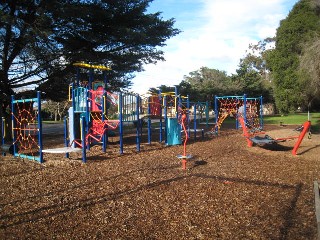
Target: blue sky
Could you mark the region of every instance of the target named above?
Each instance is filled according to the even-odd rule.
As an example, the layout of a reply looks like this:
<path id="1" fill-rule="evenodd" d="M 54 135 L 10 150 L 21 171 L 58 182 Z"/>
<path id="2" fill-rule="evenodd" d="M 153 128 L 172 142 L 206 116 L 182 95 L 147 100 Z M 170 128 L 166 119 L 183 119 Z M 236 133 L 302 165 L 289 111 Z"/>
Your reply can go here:
<path id="1" fill-rule="evenodd" d="M 162 48 L 166 61 L 144 66 L 145 72 L 137 73 L 133 81 L 132 91 L 142 94 L 147 92 L 149 88 L 163 85 L 172 86 L 178 84 L 183 80 L 183 76 L 204 66 L 225 71 L 229 74 L 234 73 L 237 68 L 240 59 L 244 56 L 249 44 L 255 43 L 265 38 L 274 36 L 281 20 L 285 18 L 298 0 L 184 0 L 154 0 L 148 9 L 149 12 L 162 12 L 161 16 L 165 19 L 175 18 L 176 22 L 174 26 L 182 31 L 180 34 L 170 39 L 165 43 L 168 45 Z"/>

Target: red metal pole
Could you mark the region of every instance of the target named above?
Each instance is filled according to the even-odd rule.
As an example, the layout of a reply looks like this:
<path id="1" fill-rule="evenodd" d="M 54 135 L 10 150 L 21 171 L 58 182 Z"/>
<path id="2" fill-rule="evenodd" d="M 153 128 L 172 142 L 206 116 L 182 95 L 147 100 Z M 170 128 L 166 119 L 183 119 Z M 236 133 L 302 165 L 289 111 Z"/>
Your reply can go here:
<path id="1" fill-rule="evenodd" d="M 239 120 L 243 130 L 243 134 L 245 137 L 247 141 L 248 147 L 252 147 L 253 146 L 253 142 L 250 139 L 251 135 L 249 133 L 245 124 L 244 119 L 243 117 L 239 117 Z"/>
<path id="2" fill-rule="evenodd" d="M 187 117 L 186 114 L 183 114 L 181 117 L 182 126 L 185 134 L 184 149 L 182 161 L 182 169 L 186 169 L 187 160 L 185 159 L 187 159 L 186 150 L 186 145 L 188 138 L 188 134 L 185 126 L 185 122 Z"/>
<path id="3" fill-rule="evenodd" d="M 300 134 L 298 139 L 292 151 L 293 156 L 294 155 L 297 155 L 297 151 L 304 137 L 309 129 L 311 125 L 311 121 L 306 121 L 303 125 L 303 129 Z"/>

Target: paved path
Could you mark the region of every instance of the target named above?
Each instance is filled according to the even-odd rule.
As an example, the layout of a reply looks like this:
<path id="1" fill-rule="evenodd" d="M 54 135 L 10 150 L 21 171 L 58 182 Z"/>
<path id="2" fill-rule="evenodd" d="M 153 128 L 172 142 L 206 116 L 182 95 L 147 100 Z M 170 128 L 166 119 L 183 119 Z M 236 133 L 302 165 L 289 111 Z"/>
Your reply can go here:
<path id="1" fill-rule="evenodd" d="M 64 124 L 62 123 L 49 124 L 43 123 L 42 126 L 42 134 L 46 135 L 57 134 L 64 134 Z"/>

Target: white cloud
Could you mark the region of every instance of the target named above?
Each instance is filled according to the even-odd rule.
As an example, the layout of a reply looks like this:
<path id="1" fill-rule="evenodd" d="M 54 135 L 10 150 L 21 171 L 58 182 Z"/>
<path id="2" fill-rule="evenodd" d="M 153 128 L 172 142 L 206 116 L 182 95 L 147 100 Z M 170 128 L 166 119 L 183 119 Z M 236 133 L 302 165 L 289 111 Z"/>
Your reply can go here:
<path id="1" fill-rule="evenodd" d="M 298 0 L 270 0 L 266 1 L 248 0 L 198 0 L 201 5 L 200 11 L 189 10 L 194 14 L 177 12 L 177 16 L 173 16 L 176 20 L 176 25 L 179 25 L 179 21 L 183 22 L 183 26 L 182 33 L 168 41 L 167 45 L 164 49 L 166 61 L 153 65 L 149 65 L 145 66 L 145 72 L 138 73 L 136 78 L 133 79 L 133 91 L 140 93 L 144 93 L 151 87 L 156 87 L 162 85 L 172 86 L 179 83 L 183 80 L 183 76 L 204 66 L 234 73 L 238 65 L 240 58 L 243 57 L 250 43 L 254 43 L 265 38 L 274 36 L 280 20 L 285 18 L 289 11 Z M 192 27 L 188 27 L 186 19 L 179 19 L 182 15 L 192 16 L 192 19 L 187 19 L 193 21 Z M 165 8 L 157 10 L 164 12 Z"/>

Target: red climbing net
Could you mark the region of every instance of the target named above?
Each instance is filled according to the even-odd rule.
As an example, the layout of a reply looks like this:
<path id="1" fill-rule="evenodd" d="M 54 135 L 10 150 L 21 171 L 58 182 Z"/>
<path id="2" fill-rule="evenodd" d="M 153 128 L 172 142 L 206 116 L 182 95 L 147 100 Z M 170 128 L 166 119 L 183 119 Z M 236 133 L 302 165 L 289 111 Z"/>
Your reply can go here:
<path id="1" fill-rule="evenodd" d="M 236 98 L 218 98 L 219 111 L 217 115 L 217 122 L 214 128 L 214 129 L 218 128 L 219 130 L 224 120 L 229 116 L 236 118 L 238 114 L 242 114 L 244 112 L 241 109 L 244 104 L 244 99 L 242 98 L 238 98 L 234 97 Z M 246 118 L 245 116 L 247 126 L 251 128 L 256 128 L 256 129 L 260 128 L 259 112 L 260 110 L 260 102 L 259 98 L 247 98 L 246 101 Z"/>
<path id="2" fill-rule="evenodd" d="M 21 101 L 14 103 L 15 109 L 12 113 L 13 119 L 12 131 L 14 138 L 13 146 L 15 144 L 19 156 L 31 156 L 35 158 L 39 155 L 40 148 L 39 139 L 39 131 L 37 119 L 39 113 L 33 109 L 34 101 L 28 101 L 20 102 Z"/>
<path id="3" fill-rule="evenodd" d="M 86 142 L 89 143 L 92 139 L 98 142 L 100 142 L 102 139 L 106 131 L 111 130 L 116 130 L 119 125 L 120 121 L 118 120 L 110 120 L 108 119 L 104 116 L 105 119 L 102 118 L 102 113 L 96 112 L 91 112 L 90 116 L 91 116 L 92 121 L 92 125 L 89 130 L 89 131 L 86 136 Z"/>

